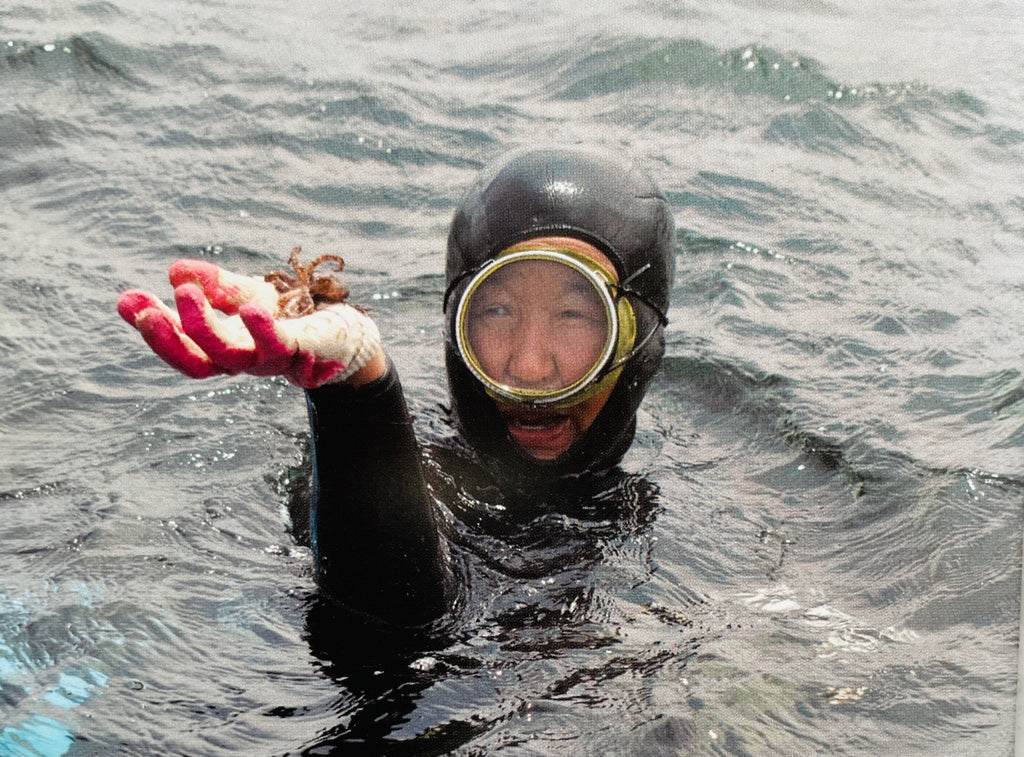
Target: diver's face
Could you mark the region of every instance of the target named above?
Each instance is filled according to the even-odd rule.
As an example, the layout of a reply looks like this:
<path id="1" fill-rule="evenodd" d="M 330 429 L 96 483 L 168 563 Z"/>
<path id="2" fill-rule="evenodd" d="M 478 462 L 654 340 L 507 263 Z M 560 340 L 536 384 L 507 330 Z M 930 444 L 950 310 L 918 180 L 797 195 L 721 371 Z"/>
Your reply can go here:
<path id="1" fill-rule="evenodd" d="M 514 265 L 485 282 L 474 296 L 470 340 L 482 368 L 488 375 L 507 385 L 527 389 L 562 389 L 583 377 L 594 365 L 606 343 L 608 330 L 606 313 L 592 286 L 580 286 L 579 274 L 558 263 L 537 260 Z M 611 393 L 612 387 L 577 404 L 556 410 L 528 408 L 499 401 L 497 405 L 512 440 L 527 454 L 542 461 L 557 458 L 579 440 L 596 419 Z M 611 261 L 595 247 L 579 240 L 559 237 L 546 237 L 532 240 L 538 244 L 568 246 L 594 260 L 617 278 Z"/>
<path id="2" fill-rule="evenodd" d="M 583 379 L 600 359 L 608 339 L 609 324 L 604 305 L 593 285 L 578 272 L 558 262 L 529 259 L 510 265 L 494 273 L 478 287 L 471 300 L 468 319 L 469 342 L 484 374 L 501 384 L 524 390 L 555 391 L 565 389 Z"/>

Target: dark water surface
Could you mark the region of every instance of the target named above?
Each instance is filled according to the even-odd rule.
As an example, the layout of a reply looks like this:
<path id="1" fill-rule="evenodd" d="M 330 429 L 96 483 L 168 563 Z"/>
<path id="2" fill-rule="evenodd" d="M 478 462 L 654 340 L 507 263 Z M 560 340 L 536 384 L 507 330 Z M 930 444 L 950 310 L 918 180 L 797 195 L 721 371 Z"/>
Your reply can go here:
<path id="1" fill-rule="evenodd" d="M 1018 9 L 1013 3 L 872 2 L 692 3 L 442 3 L 208 2 L 53 2 L 0 7 L 0 570 L 0 755 L 455 754 L 562 755 L 1011 755 L 1013 742 L 1024 494 L 1024 257 L 1024 140 Z M 623 476 L 589 506 L 555 511 L 532 522 L 465 498 L 449 466 L 441 342 L 442 252 L 451 211 L 479 167 L 513 146 L 582 141 L 622 150 L 648 169 L 671 199 L 680 232 L 667 361 L 646 402 Z M 355 300 L 371 305 L 406 384 L 437 496 L 445 500 L 467 594 L 439 637 L 391 638 L 320 615 L 308 555 L 285 518 L 309 439 L 301 393 L 278 379 L 185 380 L 156 360 L 113 310 L 120 289 L 142 285 L 169 296 L 165 268 L 178 256 L 204 257 L 248 273 L 279 268 L 292 246 L 345 255 Z"/>

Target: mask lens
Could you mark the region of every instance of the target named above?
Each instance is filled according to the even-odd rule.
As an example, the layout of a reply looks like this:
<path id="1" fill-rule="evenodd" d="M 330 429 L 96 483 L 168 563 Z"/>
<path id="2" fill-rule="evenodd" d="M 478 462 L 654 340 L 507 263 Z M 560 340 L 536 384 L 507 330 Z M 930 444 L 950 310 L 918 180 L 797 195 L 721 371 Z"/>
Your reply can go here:
<path id="1" fill-rule="evenodd" d="M 534 402 L 556 401 L 589 384 L 614 354 L 617 334 L 614 302 L 606 286 L 607 278 L 570 258 L 550 253 L 539 254 L 525 253 L 498 260 L 477 274 L 467 289 L 458 314 L 460 345 L 468 365 L 491 390 L 512 399 Z"/>

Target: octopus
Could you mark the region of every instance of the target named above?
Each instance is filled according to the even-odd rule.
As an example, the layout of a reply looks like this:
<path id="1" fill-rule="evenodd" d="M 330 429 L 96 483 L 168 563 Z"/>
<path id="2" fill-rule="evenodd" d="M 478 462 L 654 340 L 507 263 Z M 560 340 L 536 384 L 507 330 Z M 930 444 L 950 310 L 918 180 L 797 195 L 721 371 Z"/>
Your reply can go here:
<path id="1" fill-rule="evenodd" d="M 341 279 L 330 273 L 326 275 L 318 275 L 316 269 L 325 264 L 334 262 L 337 274 L 344 269 L 344 261 L 340 256 L 328 254 L 319 256 L 303 266 L 298 259 L 302 248 L 297 246 L 290 252 L 289 263 L 293 272 L 277 271 L 266 274 L 263 279 L 273 285 L 279 294 L 278 303 L 279 317 L 296 318 L 311 314 L 317 310 L 333 304 L 345 302 L 349 294 L 349 289 Z"/>

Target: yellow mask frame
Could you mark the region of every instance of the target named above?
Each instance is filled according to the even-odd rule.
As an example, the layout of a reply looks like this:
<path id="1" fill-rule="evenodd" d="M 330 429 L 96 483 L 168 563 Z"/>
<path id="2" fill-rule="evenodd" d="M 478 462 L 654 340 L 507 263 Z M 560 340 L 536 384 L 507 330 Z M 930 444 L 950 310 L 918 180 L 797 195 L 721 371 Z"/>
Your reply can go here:
<path id="1" fill-rule="evenodd" d="M 456 311 L 454 333 L 457 350 L 471 373 L 481 382 L 489 396 L 497 400 L 536 408 L 557 409 L 578 404 L 606 390 L 615 384 L 626 360 L 630 357 L 636 338 L 637 324 L 632 305 L 618 290 L 616 277 L 596 260 L 575 249 L 555 244 L 537 244 L 528 241 L 503 250 L 473 274 L 461 295 Z M 486 373 L 472 347 L 469 333 L 470 305 L 477 290 L 494 274 L 508 265 L 527 260 L 559 263 L 579 274 L 593 287 L 601 302 L 608 324 L 608 331 L 599 356 L 589 370 L 567 386 L 555 389 L 533 389 L 513 386 L 497 380 Z"/>

